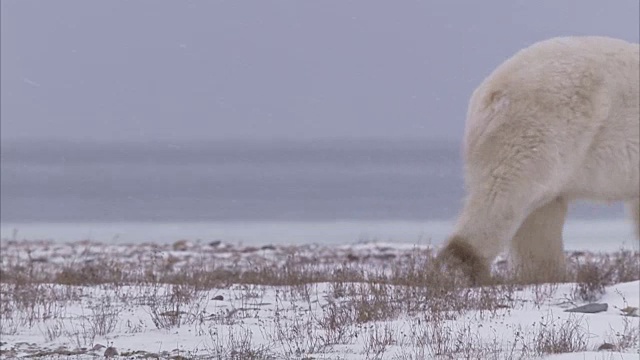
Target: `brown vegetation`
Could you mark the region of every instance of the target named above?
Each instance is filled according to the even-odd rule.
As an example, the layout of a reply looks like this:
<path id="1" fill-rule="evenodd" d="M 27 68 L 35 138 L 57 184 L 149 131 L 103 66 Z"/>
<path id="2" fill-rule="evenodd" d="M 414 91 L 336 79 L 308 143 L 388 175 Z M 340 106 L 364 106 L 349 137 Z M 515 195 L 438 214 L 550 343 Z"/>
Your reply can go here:
<path id="1" fill-rule="evenodd" d="M 362 343 L 365 358 L 378 359 L 393 348 L 396 359 L 415 359 L 458 356 L 476 359 L 500 359 L 525 358 L 554 353 L 586 350 L 587 331 L 577 316 L 562 320 L 549 314 L 530 329 L 514 327 L 510 339 L 495 337 L 487 341 L 487 329 L 479 329 L 477 324 L 502 319 L 524 302 L 518 295 L 524 284 L 516 274 L 497 264 L 491 286 L 469 287 L 455 273 L 443 272 L 429 249 L 390 250 L 381 248 L 356 255 L 346 251 L 295 248 L 237 249 L 218 247 L 204 251 L 189 251 L 189 243 L 182 244 L 179 250 L 168 248 L 145 252 L 131 246 L 129 251 L 111 252 L 90 243 L 75 244 L 75 253 L 70 256 L 34 256 L 32 249 L 46 249 L 51 255 L 54 244 L 3 242 L 0 272 L 0 334 L 10 335 L 21 327 L 40 327 L 46 342 L 65 336 L 75 347 L 64 351 L 90 351 L 96 338 L 112 333 L 117 325 L 133 334 L 145 331 L 144 325 L 121 316 L 128 306 L 142 306 L 157 329 L 192 328 L 194 333 L 209 338 L 207 352 L 216 358 L 235 359 L 269 359 L 283 357 L 299 357 L 332 351 L 338 346 Z M 566 278 L 574 284 L 574 301 L 592 301 L 602 294 L 606 286 L 639 279 L 640 252 L 620 251 L 612 254 L 570 254 Z M 637 341 L 638 327 L 630 324 L 611 337 L 617 348 L 632 347 Z M 557 289 L 558 284 L 537 284 L 530 287 L 535 305 L 539 308 Z M 71 304 L 81 305 L 84 312 L 81 320 L 69 325 L 67 310 Z M 234 306 L 209 313 L 211 303 L 226 298 L 231 293 L 235 297 L 227 300 Z M 257 335 L 241 325 L 248 320 L 263 322 Z M 393 320 L 406 318 L 410 328 L 399 329 L 393 326 Z M 83 300 L 88 288 L 95 290 L 91 304 Z M 144 357 L 149 354 L 121 351 L 120 355 Z M 267 294 L 273 294 L 275 303 L 265 308 Z M 272 347 L 253 341 L 258 334 Z M 217 294 L 226 290 L 225 298 Z"/>

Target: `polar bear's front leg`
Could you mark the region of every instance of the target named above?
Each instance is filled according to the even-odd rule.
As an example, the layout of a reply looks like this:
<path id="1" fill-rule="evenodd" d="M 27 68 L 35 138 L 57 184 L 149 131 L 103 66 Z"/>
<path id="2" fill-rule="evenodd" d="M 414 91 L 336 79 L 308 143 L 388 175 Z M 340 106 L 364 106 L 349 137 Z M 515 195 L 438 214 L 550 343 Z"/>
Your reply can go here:
<path id="1" fill-rule="evenodd" d="M 566 199 L 559 197 L 535 210 L 527 217 L 514 236 L 512 241 L 511 254 L 520 281 L 527 283 L 539 283 L 563 281 L 566 271 L 563 247 L 562 232 L 568 209 L 568 203 Z"/>
<path id="2" fill-rule="evenodd" d="M 461 270 L 471 282 L 477 285 L 490 283 L 490 264 L 514 235 L 528 214 L 529 209 L 539 202 L 539 197 L 530 196 L 530 190 L 524 186 L 519 186 L 494 197 L 487 193 L 480 191 L 471 194 L 467 200 L 458 220 L 454 233 L 448 240 L 445 246 L 438 255 L 437 261 Z"/>

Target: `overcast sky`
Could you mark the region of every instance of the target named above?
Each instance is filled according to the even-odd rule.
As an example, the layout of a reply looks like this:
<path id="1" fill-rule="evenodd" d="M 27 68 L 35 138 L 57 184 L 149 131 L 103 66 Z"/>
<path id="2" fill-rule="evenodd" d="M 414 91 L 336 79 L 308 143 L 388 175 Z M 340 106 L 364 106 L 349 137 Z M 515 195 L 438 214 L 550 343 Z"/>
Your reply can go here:
<path id="1" fill-rule="evenodd" d="M 501 61 L 529 43 L 558 35 L 609 35 L 637 42 L 639 37 L 639 2 L 635 0 L 454 1 L 296 0 L 215 1 L 154 0 L 142 1 L 1 0 L 1 138 L 43 138 L 97 140 L 198 140 L 344 137 L 433 138 L 460 139 L 468 97 L 476 85 Z"/>

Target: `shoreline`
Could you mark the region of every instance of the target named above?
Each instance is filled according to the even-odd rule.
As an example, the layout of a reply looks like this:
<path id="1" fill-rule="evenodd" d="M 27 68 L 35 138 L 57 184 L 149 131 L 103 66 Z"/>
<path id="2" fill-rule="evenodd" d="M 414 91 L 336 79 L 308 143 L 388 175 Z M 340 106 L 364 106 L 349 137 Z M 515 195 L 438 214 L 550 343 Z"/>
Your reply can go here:
<path id="1" fill-rule="evenodd" d="M 48 240 L 59 243 L 86 241 L 119 244 L 135 244 L 148 243 L 167 244 L 182 240 L 208 242 L 219 241 L 231 244 L 259 246 L 267 244 L 280 245 L 294 244 L 299 245 L 317 244 L 322 245 L 332 245 L 355 244 L 366 242 L 387 242 L 396 244 L 419 245 L 439 245 L 443 243 L 453 227 L 453 221 L 296 221 L 292 222 L 260 221 L 190 222 L 156 222 L 82 223 L 21 223 L 1 222 L 0 227 L 0 239 L 4 242 L 10 240 Z M 637 250 L 639 246 L 630 223 L 627 219 L 613 219 L 591 220 L 569 219 L 564 227 L 565 250 L 615 251 L 624 248 Z"/>

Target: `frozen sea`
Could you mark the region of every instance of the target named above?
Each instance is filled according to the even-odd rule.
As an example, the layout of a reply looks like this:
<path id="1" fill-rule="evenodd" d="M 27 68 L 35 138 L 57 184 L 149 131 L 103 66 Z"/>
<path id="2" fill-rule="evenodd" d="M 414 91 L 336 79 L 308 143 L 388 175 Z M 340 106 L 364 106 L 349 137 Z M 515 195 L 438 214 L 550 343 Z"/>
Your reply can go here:
<path id="1" fill-rule="evenodd" d="M 84 240 L 130 242 L 164 242 L 182 239 L 209 241 L 219 240 L 252 244 L 279 243 L 309 243 L 340 244 L 364 241 L 385 241 L 438 244 L 445 238 L 460 207 L 464 193 L 458 143 L 410 140 L 402 141 L 376 140 L 324 140 L 301 142 L 288 141 L 181 143 L 157 142 L 142 143 L 36 142 L 3 142 L 1 156 L 1 238 L 6 239 L 51 239 L 61 241 Z M 565 234 L 567 248 L 586 248 L 595 244 L 614 249 L 624 246 L 637 246 L 621 204 L 579 204 L 571 208 Z"/>

